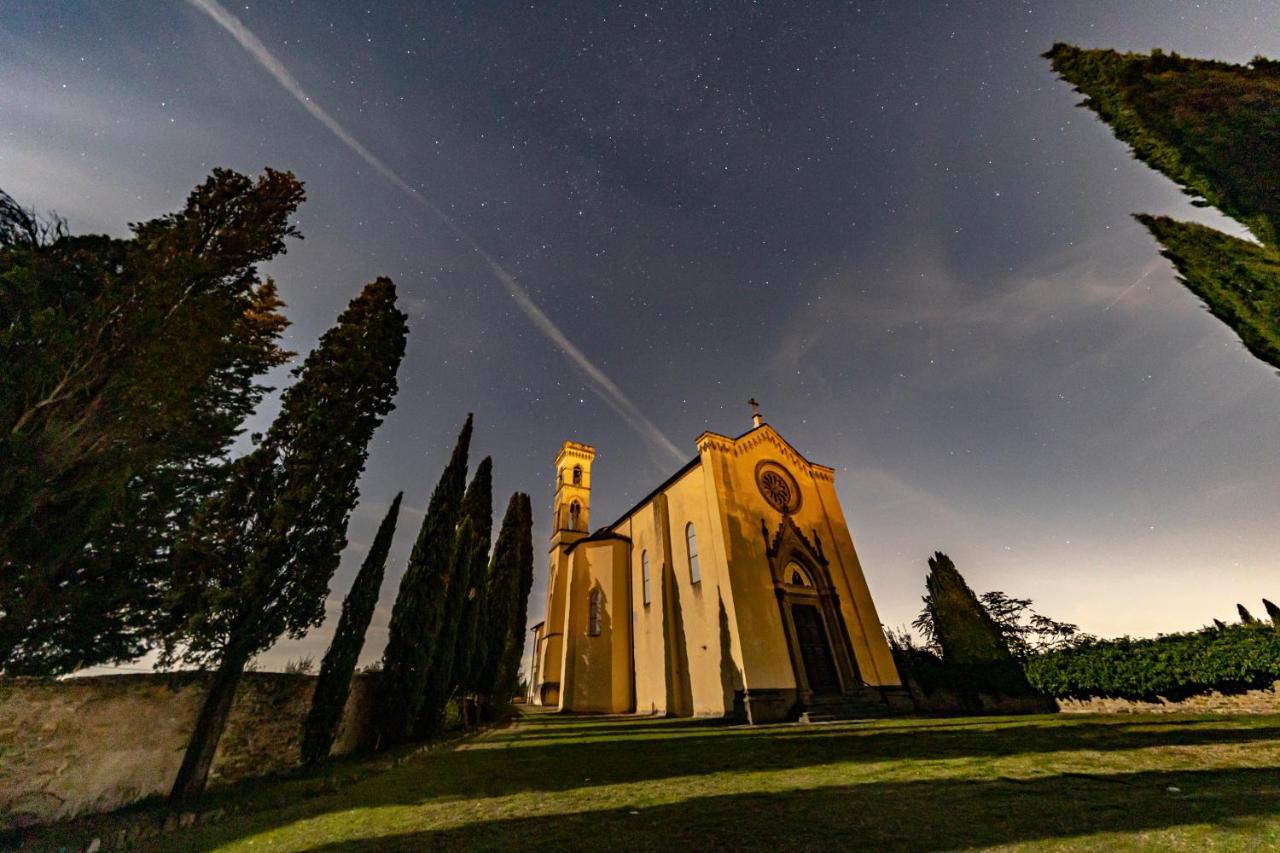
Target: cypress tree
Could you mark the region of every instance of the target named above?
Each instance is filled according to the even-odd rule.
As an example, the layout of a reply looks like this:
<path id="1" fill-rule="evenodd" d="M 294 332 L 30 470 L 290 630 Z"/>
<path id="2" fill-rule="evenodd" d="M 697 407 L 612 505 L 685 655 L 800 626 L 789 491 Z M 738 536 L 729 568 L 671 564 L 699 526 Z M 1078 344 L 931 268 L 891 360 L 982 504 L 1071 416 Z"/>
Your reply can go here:
<path id="1" fill-rule="evenodd" d="M 1237 608 L 1240 619 L 1243 624 L 1256 624 L 1260 621 L 1251 614 L 1249 610 L 1242 604 L 1237 603 Z"/>
<path id="2" fill-rule="evenodd" d="M 450 562 L 449 575 L 440 629 L 433 647 L 432 661 L 428 674 L 422 703 L 414 733 L 415 738 L 422 740 L 435 736 L 443 729 L 446 709 L 451 693 L 452 666 L 463 603 L 470 588 L 470 570 L 479 544 L 471 518 L 464 517 L 455 534 L 453 554 Z"/>
<path id="3" fill-rule="evenodd" d="M 533 576 L 532 513 L 528 494 L 520 493 L 520 517 L 516 544 L 514 582 L 512 592 L 513 599 L 509 619 L 509 629 L 502 660 L 497 672 L 496 695 L 503 702 L 510 701 L 517 687 L 525 642 L 528 602 Z"/>
<path id="4" fill-rule="evenodd" d="M 470 593 L 473 587 L 472 572 L 477 561 L 487 558 L 487 546 L 492 524 L 492 459 L 486 456 L 480 463 L 462 502 L 445 606 L 438 640 L 433 647 L 426 692 L 414 736 L 423 739 L 437 735 L 444 728 L 446 706 L 453 692 L 455 663 L 458 639 Z"/>
<path id="5" fill-rule="evenodd" d="M 1141 161 L 1178 183 L 1197 206 L 1212 206 L 1249 229 L 1256 243 L 1195 223 L 1147 215 L 1137 216 L 1162 246 L 1162 254 L 1174 263 L 1183 284 L 1204 301 L 1211 313 L 1234 330 L 1251 354 L 1280 368 L 1280 147 L 1274 143 L 1280 132 L 1280 63 L 1259 58 L 1246 66 L 1180 57 L 1174 53 L 1124 54 L 1109 50 L 1086 50 L 1058 43 L 1046 55 L 1056 72 L 1087 96 L 1082 105 L 1094 111 Z"/>
<path id="6" fill-rule="evenodd" d="M 327 758 L 338 731 L 349 692 L 350 684 L 380 592 L 387 558 L 394 534 L 403 493 L 398 493 L 381 523 L 368 553 L 343 604 L 339 622 L 321 666 L 308 716 L 304 722 L 301 755 L 304 764 L 312 764 Z"/>
<path id="7" fill-rule="evenodd" d="M 467 462 L 473 417 L 469 414 L 456 442 L 452 455 L 433 492 L 393 607 L 379 688 L 376 719 L 378 726 L 376 748 L 384 749 L 407 742 L 412 736 L 423 702 L 433 646 L 439 633 L 444 607 L 454 536 L 466 484 Z"/>
<path id="8" fill-rule="evenodd" d="M 1263 604 L 1266 611 L 1274 626 L 1280 629 L 1280 607 L 1269 600 L 1263 598 Z"/>
<path id="9" fill-rule="evenodd" d="M 479 566 L 472 569 L 478 574 L 473 583 L 474 596 L 470 602 L 469 623 L 464 621 L 464 641 L 459 648 L 459 654 L 465 656 L 465 663 L 459 675 L 459 684 L 462 691 L 473 696 L 476 703 L 472 710 L 478 710 L 480 697 L 489 691 L 482 681 L 487 664 L 489 648 L 487 628 L 489 606 L 488 602 L 492 584 L 491 570 L 493 557 L 496 553 L 496 545 L 492 556 L 486 553 Z M 475 721 L 464 719 L 465 724 Z"/>
<path id="10" fill-rule="evenodd" d="M 925 599 L 926 607 L 931 616 L 935 634 L 943 659 L 958 665 L 1008 660 L 1012 661 L 1013 657 L 997 625 L 955 567 L 950 558 L 940 551 L 928 560 L 930 572 L 926 580 L 928 595 Z"/>
<path id="11" fill-rule="evenodd" d="M 464 499 L 463 516 L 472 519 L 477 540 L 469 573 L 469 588 L 463 602 L 450 679 L 451 689 L 464 698 L 471 688 L 471 673 L 477 627 L 483 606 L 493 522 L 492 499 L 492 461 L 487 456 L 480 464 Z M 466 721 L 465 700 L 462 709 L 465 725 Z"/>
<path id="12" fill-rule="evenodd" d="M 253 656 L 271 646 L 282 634 L 298 637 L 323 620 L 327 588 L 346 541 L 346 523 L 358 497 L 358 483 L 373 432 L 393 406 L 397 370 L 404 352 L 408 318 L 395 307 L 395 287 L 383 277 L 365 286 L 294 374 L 297 380 L 283 395 L 281 410 L 257 448 L 234 464 L 224 492 L 203 507 L 175 553 L 175 608 L 187 617 L 165 649 L 165 660 L 217 665 L 170 797 L 179 803 L 203 790 L 244 667 Z"/>
<path id="13" fill-rule="evenodd" d="M 521 493 L 516 492 L 509 500 L 489 565 L 487 589 L 482 623 L 477 630 L 477 650 L 480 654 L 473 679 L 477 693 L 488 698 L 496 695 L 504 654 L 508 643 L 517 587 L 519 551 L 518 540 L 521 523 Z"/>
<path id="14" fill-rule="evenodd" d="M 928 593 L 924 600 L 944 665 L 953 675 L 957 682 L 975 692 L 985 691 L 1012 696 L 1029 696 L 1034 694 L 1023 670 L 1011 652 L 999 626 L 964 580 L 948 556 L 939 551 L 929 561 L 930 572 L 926 582 Z"/>

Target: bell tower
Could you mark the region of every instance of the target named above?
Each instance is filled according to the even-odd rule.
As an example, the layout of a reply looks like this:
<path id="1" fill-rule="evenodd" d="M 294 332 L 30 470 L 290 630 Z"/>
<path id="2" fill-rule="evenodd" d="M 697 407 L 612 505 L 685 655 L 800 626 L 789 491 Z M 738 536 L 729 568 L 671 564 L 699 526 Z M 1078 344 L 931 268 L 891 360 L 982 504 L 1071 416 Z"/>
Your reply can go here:
<path id="1" fill-rule="evenodd" d="M 585 537 L 590 531 L 589 525 L 591 468 L 595 455 L 595 449 L 588 445 L 566 440 L 555 458 L 557 477 L 554 501 L 555 513 L 551 544 L 553 548 L 562 544 L 566 545 Z"/>

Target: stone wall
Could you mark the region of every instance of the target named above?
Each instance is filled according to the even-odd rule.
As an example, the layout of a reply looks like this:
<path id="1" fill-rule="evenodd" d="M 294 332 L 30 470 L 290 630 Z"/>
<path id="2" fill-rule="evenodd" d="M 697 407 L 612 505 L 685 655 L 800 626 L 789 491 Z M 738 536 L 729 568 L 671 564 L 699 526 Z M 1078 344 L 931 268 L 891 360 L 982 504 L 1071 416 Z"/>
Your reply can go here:
<path id="1" fill-rule="evenodd" d="M 908 676 L 905 685 L 910 695 L 915 712 L 919 714 L 958 715 L 984 714 L 1007 715 L 1051 713 L 1056 710 L 1054 700 L 1038 696 L 1013 696 L 984 693 L 975 693 L 964 695 L 957 691 L 946 687 L 938 687 L 931 691 L 925 691 L 915 679 Z"/>
<path id="2" fill-rule="evenodd" d="M 153 795 L 166 795 L 178 769 L 203 698 L 205 678 L 195 673 L 119 675 L 60 680 L 18 678 L 0 680 L 0 830 L 115 809 Z M 298 765 L 301 723 L 309 707 L 315 676 L 247 672 L 241 684 L 211 771 L 211 786 L 286 770 Z M 352 752 L 365 738 L 370 714 L 372 677 L 355 676 L 333 755 Z"/>
<path id="3" fill-rule="evenodd" d="M 1171 713 L 1280 714 L 1280 680 L 1270 688 L 1226 695 L 1215 692 L 1190 697 L 1177 701 L 1140 702 L 1121 699 L 1093 697 L 1086 700 L 1058 700 L 1059 710 L 1065 713 Z"/>

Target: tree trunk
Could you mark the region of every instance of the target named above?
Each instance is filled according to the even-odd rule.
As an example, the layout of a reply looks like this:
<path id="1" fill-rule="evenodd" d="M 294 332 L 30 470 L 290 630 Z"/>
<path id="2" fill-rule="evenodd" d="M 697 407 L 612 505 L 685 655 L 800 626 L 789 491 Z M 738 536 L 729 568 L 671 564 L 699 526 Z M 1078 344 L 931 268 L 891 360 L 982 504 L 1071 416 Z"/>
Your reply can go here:
<path id="1" fill-rule="evenodd" d="M 170 795 L 170 805 L 178 806 L 187 803 L 204 791 L 217 747 L 229 717 L 236 691 L 247 661 L 240 654 L 226 658 L 214 674 Z"/>

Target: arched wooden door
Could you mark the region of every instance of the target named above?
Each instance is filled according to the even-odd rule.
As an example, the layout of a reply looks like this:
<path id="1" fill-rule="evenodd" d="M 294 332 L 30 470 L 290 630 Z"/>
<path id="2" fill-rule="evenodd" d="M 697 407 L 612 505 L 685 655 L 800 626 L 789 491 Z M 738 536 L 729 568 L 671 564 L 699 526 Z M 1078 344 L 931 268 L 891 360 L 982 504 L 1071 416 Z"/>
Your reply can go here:
<path id="1" fill-rule="evenodd" d="M 841 685 L 830 643 L 820 612 L 814 604 L 796 603 L 791 606 L 796 643 L 804 667 L 807 682 L 814 695 L 834 695 L 841 693 Z"/>

